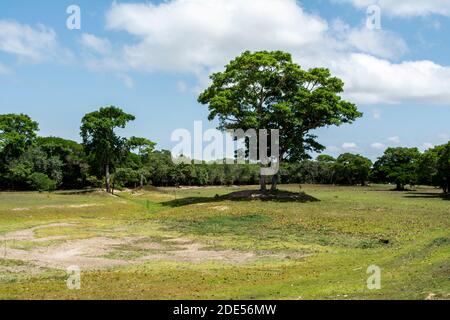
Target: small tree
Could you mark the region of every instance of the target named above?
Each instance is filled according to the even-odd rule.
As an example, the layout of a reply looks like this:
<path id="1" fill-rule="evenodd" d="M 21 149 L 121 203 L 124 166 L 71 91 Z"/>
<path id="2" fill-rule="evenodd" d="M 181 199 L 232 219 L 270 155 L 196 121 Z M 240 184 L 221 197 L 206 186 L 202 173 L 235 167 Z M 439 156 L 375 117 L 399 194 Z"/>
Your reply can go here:
<path id="1" fill-rule="evenodd" d="M 323 151 L 324 147 L 316 141 L 316 136 L 310 131 L 322 127 L 349 123 L 362 116 L 353 103 L 342 100 L 339 94 L 343 92 L 344 84 L 340 79 L 332 77 L 328 69 L 316 68 L 305 71 L 297 64 L 293 62 L 290 54 L 279 51 L 270 52 L 264 51 L 252 53 L 247 51 L 232 61 L 225 67 L 225 71 L 211 75 L 212 84 L 199 96 L 198 101 L 210 108 L 209 121 L 218 118 L 220 124 L 218 129 L 241 129 L 245 130 L 280 129 L 280 161 L 296 161 L 308 157 L 307 151 Z M 277 190 L 278 174 L 272 178 L 272 189 Z M 261 190 L 265 190 L 265 179 L 261 176 L 260 180 Z"/>
<path id="2" fill-rule="evenodd" d="M 117 128 L 124 128 L 129 121 L 136 120 L 133 115 L 125 113 L 118 107 L 110 106 L 85 115 L 82 120 L 81 131 L 81 136 L 83 140 L 83 144 L 88 155 L 93 159 L 96 166 L 105 173 L 106 187 L 107 192 L 111 191 L 110 182 L 110 171 L 119 161 L 123 156 L 126 149 L 126 140 L 118 136 L 114 130 Z"/>
<path id="3" fill-rule="evenodd" d="M 356 155 L 348 153 L 346 153 L 339 156 L 335 164 L 337 178 L 337 183 L 347 184 L 352 185 L 360 184 L 365 187 L 367 181 L 369 180 L 369 176 L 372 165 L 372 161 L 371 160 L 360 155 Z"/>
<path id="4" fill-rule="evenodd" d="M 38 172 L 31 174 L 29 178 L 29 185 L 34 189 L 40 192 L 47 191 L 54 191 L 56 188 L 56 182 L 51 179 L 46 175 L 42 173 L 36 173 Z"/>
<path id="5" fill-rule="evenodd" d="M 148 170 L 144 168 L 144 163 L 148 162 L 150 158 L 150 154 L 154 151 L 156 144 L 148 139 L 144 138 L 136 137 L 133 136 L 127 140 L 127 144 L 129 149 L 133 151 L 133 150 L 137 150 L 138 155 L 140 159 L 140 164 L 138 170 L 140 187 L 143 188 L 146 174 L 148 176 Z"/>

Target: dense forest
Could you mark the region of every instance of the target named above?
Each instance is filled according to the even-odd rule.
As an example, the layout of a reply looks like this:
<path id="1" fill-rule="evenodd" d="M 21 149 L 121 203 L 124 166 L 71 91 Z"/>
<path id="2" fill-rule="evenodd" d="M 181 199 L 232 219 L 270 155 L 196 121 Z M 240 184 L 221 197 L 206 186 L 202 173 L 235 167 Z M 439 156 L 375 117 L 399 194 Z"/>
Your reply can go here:
<path id="1" fill-rule="evenodd" d="M 37 135 L 39 124 L 26 115 L 20 114 L 10 114 L 0 115 L 0 188 L 4 190 L 29 190 L 50 191 L 58 189 L 74 189 L 107 187 L 112 188 L 154 186 L 166 186 L 249 185 L 258 184 L 260 168 L 257 164 L 225 164 L 225 161 L 197 164 L 174 164 L 170 151 L 155 149 L 156 143 L 144 138 L 132 137 L 127 139 L 116 135 L 114 128 L 123 127 L 135 118 L 114 107 L 107 107 L 87 115 L 83 118 L 80 132 L 82 139 L 81 143 L 57 137 L 41 137 Z M 327 155 L 321 155 L 314 159 L 283 163 L 280 172 L 280 183 L 304 183 L 350 185 L 364 185 L 369 182 L 394 184 L 401 191 L 408 185 L 426 184 L 442 188 L 444 192 L 449 192 L 450 170 L 450 143 L 439 146 L 422 153 L 416 148 L 390 148 L 374 163 L 362 156 L 348 153 L 342 154 L 336 159 Z"/>

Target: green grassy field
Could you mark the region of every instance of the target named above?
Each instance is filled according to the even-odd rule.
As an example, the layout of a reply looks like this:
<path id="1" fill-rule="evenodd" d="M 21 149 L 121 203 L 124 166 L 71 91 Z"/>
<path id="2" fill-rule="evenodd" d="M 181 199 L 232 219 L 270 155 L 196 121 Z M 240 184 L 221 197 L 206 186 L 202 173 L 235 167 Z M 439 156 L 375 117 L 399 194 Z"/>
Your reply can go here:
<path id="1" fill-rule="evenodd" d="M 215 196 L 237 191 L 241 188 L 164 189 L 131 193 L 124 192 L 115 197 L 98 192 L 82 194 L 70 193 L 0 193 L 0 299 L 7 299 L 427 299 L 450 299 L 450 201 L 439 196 L 439 190 L 428 188 L 403 193 L 390 191 L 388 186 L 356 187 L 302 186 L 301 190 L 321 201 L 316 202 L 230 201 Z M 66 283 L 67 275 L 65 268 L 70 265 L 81 265 L 81 290 L 68 290 Z M 367 268 L 372 264 L 382 269 L 381 290 L 367 289 Z M 298 192 L 299 186 L 293 185 L 280 188 Z"/>

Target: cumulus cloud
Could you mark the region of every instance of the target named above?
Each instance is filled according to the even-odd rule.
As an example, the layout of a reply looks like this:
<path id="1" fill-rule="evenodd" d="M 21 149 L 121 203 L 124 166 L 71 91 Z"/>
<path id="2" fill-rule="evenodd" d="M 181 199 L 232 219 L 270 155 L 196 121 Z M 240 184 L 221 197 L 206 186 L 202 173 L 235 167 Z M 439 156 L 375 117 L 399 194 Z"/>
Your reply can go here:
<path id="1" fill-rule="evenodd" d="M 369 6 L 375 4 L 379 5 L 382 11 L 390 15 L 395 16 L 409 17 L 414 16 L 423 16 L 433 14 L 448 16 L 450 16 L 450 2 L 445 0 L 379 0 L 375 1 L 371 0 L 332 0 L 336 2 L 345 2 L 353 4 L 357 8 L 365 9 Z"/>
<path id="2" fill-rule="evenodd" d="M 396 136 L 392 136 L 394 137 L 389 137 L 388 140 L 389 141 L 392 143 L 399 144 L 400 142 L 400 137 Z"/>
<path id="3" fill-rule="evenodd" d="M 343 77 L 346 81 L 349 96 L 358 101 L 365 103 L 396 103 L 412 101 L 417 102 L 423 101 L 436 103 L 447 104 L 450 99 L 450 90 L 448 90 L 448 83 L 450 83 L 450 67 L 443 67 L 431 61 L 407 61 L 397 64 L 365 54 L 357 54 L 353 53 L 347 57 L 343 57 L 336 65 L 336 72 Z"/>
<path id="4" fill-rule="evenodd" d="M 207 75 L 222 68 L 230 60 L 245 50 L 283 50 L 293 53 L 294 60 L 306 68 L 318 66 L 329 68 L 346 82 L 345 97 L 360 104 L 397 103 L 423 101 L 447 105 L 450 100 L 450 91 L 446 84 L 450 83 L 450 67 L 442 66 L 431 61 L 406 61 L 394 64 L 390 59 L 397 58 L 408 49 L 405 42 L 394 34 L 387 31 L 352 28 L 338 20 L 330 24 L 320 17 L 306 12 L 296 0 L 173 0 L 158 4 L 146 3 L 114 3 L 105 15 L 108 30 L 124 31 L 131 35 L 135 42 L 124 44 L 119 58 L 110 56 L 90 61 L 93 66 L 120 70 L 135 69 L 141 71 L 166 71 L 194 73 L 202 85 L 207 82 Z"/>
<path id="5" fill-rule="evenodd" d="M 178 71 L 190 71 L 197 72 L 205 68 L 221 67 L 231 58 L 246 50 L 279 49 L 292 49 L 307 48 L 319 44 L 327 28 L 327 23 L 318 17 L 307 14 L 297 4 L 295 0 L 282 0 L 278 1 L 268 0 L 176 0 L 160 4 L 113 4 L 106 17 L 108 29 L 125 31 L 141 39 L 137 44 L 124 46 L 124 57 L 130 66 L 149 70 L 168 69 Z"/>
<path id="6" fill-rule="evenodd" d="M 358 148 L 357 144 L 353 142 L 347 142 L 343 143 L 342 147 L 344 150 L 348 150 L 353 151 L 357 150 Z"/>
<path id="7" fill-rule="evenodd" d="M 353 28 L 341 20 L 339 19 L 333 21 L 331 30 L 332 30 L 331 34 L 340 42 L 338 43 L 347 50 L 355 50 L 362 53 L 366 53 L 383 58 L 394 58 L 399 57 L 406 53 L 408 49 L 406 42 L 400 37 L 394 33 L 386 30 L 368 29 L 367 27 L 357 28 Z"/>
<path id="8" fill-rule="evenodd" d="M 53 30 L 39 24 L 35 29 L 30 26 L 20 24 L 14 21 L 4 20 L 0 20 L 0 51 L 17 56 L 19 58 L 28 62 L 36 63 L 51 59 L 63 54 L 62 50 L 58 44 L 56 34 Z"/>
<path id="9" fill-rule="evenodd" d="M 371 144 L 371 148 L 378 150 L 382 150 L 386 149 L 386 146 L 384 144 L 377 142 Z"/>
<path id="10" fill-rule="evenodd" d="M 96 53 L 105 55 L 111 52 L 111 44 L 109 40 L 107 39 L 101 38 L 91 34 L 84 33 L 81 37 L 80 42 L 85 48 Z"/>

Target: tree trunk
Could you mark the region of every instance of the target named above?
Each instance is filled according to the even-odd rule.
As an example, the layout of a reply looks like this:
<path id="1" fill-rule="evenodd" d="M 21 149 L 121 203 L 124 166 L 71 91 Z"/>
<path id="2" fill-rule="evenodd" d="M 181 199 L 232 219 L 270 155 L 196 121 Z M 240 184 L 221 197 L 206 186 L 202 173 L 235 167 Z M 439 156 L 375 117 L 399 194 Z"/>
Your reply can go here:
<path id="1" fill-rule="evenodd" d="M 105 168 L 106 182 L 106 192 L 108 192 L 108 194 L 111 190 L 110 183 L 110 179 L 109 164 L 106 164 Z"/>
<path id="2" fill-rule="evenodd" d="M 142 189 L 144 185 L 144 176 L 141 172 L 140 179 L 140 188 Z"/>
<path id="3" fill-rule="evenodd" d="M 277 191 L 278 189 L 277 184 L 278 186 L 279 175 L 278 173 L 272 176 L 272 180 L 271 191 Z"/>
<path id="4" fill-rule="evenodd" d="M 260 191 L 265 191 L 267 190 L 266 185 L 265 176 L 264 176 L 260 174 Z"/>

